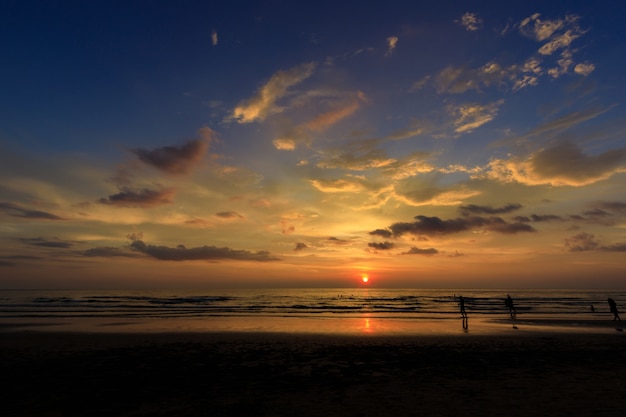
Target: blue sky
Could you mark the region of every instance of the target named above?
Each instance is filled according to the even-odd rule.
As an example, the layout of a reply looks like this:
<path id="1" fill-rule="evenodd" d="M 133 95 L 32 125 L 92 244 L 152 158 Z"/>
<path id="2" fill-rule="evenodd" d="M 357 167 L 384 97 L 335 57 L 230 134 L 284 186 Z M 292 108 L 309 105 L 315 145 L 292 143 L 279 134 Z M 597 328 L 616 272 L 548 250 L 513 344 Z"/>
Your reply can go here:
<path id="1" fill-rule="evenodd" d="M 213 2 L 125 1 L 55 2 L 9 1 L 0 18 L 2 53 L 0 116 L 0 287 L 74 287 L 281 286 L 350 285 L 367 273 L 373 286 L 538 286 L 623 286 L 626 244 L 626 146 L 624 118 L 624 4 L 612 2 L 438 2 L 424 6 L 410 2 L 370 2 L 360 7 L 338 2 Z"/>

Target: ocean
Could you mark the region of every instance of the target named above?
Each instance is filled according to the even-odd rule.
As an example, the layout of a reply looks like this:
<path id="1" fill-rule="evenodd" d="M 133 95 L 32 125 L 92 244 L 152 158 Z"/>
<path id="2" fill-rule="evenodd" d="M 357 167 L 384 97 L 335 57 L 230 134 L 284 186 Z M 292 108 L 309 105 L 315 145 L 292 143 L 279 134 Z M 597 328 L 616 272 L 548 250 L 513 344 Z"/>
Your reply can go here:
<path id="1" fill-rule="evenodd" d="M 506 317 L 509 313 L 504 301 L 508 293 L 513 298 L 518 317 L 535 318 L 567 318 L 585 320 L 612 318 L 607 302 L 608 297 L 614 298 L 619 306 L 626 306 L 626 291 L 578 290 L 504 290 L 394 289 L 354 288 L 346 289 L 245 289 L 223 290 L 49 290 L 0 290 L 0 320 L 35 318 L 75 318 L 142 319 L 224 317 L 302 317 L 347 318 L 432 319 L 457 317 L 459 313 L 459 295 L 464 296 L 466 311 L 470 317 Z"/>

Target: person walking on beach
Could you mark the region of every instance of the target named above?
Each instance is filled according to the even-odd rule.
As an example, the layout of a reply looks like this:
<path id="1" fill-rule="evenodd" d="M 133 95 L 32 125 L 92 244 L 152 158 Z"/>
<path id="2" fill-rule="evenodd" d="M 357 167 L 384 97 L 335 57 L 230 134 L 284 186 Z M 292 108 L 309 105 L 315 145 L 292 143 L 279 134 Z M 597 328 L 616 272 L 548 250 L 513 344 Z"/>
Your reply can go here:
<path id="1" fill-rule="evenodd" d="M 609 297 L 608 300 L 608 305 L 609 303 L 611 313 L 614 315 L 613 320 L 616 320 L 621 321 L 617 307 L 616 303 L 613 299 Z"/>
<path id="2" fill-rule="evenodd" d="M 509 294 L 507 294 L 507 298 L 505 300 L 505 305 L 509 308 L 509 312 L 512 319 L 513 318 L 516 316 L 516 311 L 513 300 L 512 299 Z"/>

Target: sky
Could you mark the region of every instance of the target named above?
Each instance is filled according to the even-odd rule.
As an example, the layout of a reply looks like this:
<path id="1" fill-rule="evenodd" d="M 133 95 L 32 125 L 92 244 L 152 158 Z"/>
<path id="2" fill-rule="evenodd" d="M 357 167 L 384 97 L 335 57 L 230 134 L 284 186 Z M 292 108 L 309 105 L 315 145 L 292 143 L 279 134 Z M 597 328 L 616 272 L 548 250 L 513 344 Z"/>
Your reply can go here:
<path id="1" fill-rule="evenodd" d="M 626 3 L 609 1 L 502 1 L 368 2 L 361 5 L 335 1 L 39 1 L 3 1 L 0 28 L 0 288 L 106 288 L 322 287 L 560 288 L 626 288 L 626 28 Z"/>

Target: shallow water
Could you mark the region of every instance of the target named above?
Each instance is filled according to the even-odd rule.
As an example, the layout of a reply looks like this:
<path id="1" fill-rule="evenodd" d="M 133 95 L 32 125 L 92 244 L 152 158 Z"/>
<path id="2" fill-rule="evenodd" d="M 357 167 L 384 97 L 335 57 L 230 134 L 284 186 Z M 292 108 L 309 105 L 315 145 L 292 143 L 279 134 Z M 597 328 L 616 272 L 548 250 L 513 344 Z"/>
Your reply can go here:
<path id="1" fill-rule="evenodd" d="M 620 325 L 612 320 L 606 300 L 610 295 L 620 306 L 626 299 L 626 292 L 554 290 L 409 290 L 360 288 L 356 289 L 301 289 L 169 291 L 158 290 L 132 291 L 0 291 L 0 324 L 4 330 L 18 327 L 70 331 L 128 331 L 132 332 L 225 331 L 350 334 L 455 334 L 460 332 L 478 334 L 548 330 L 553 331 L 615 331 Z M 508 293 L 514 298 L 517 314 L 512 320 L 503 300 Z M 458 295 L 463 295 L 469 319 L 465 322 L 460 317 Z"/>

